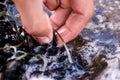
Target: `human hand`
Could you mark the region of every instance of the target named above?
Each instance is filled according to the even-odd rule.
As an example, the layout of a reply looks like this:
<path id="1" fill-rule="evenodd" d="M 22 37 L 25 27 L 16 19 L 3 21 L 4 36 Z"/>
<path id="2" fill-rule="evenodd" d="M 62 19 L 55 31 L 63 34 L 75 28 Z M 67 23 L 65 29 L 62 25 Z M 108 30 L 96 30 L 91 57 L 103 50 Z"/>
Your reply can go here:
<path id="1" fill-rule="evenodd" d="M 42 1 L 40 0 L 21 0 L 14 0 L 14 1 L 16 4 L 21 15 L 21 18 L 24 25 L 25 29 L 29 34 L 33 35 L 34 38 L 40 43 L 44 43 L 48 42 L 52 40 L 52 32 L 53 34 L 52 26 L 55 32 L 57 30 L 60 35 L 61 35 L 65 42 L 68 42 L 75 38 L 81 31 L 87 23 L 93 14 L 93 6 L 94 8 L 93 0 L 60 0 L 60 6 L 58 7 L 50 18 L 50 21 L 49 19 L 45 12 L 43 10 L 41 4 L 42 6 Z M 51 10 L 55 9 L 57 4 L 55 1 L 57 0 L 43 0 L 43 1 L 47 7 Z M 58 46 L 63 45 L 63 43 L 57 34 L 56 34 L 58 41 Z M 21 6 L 20 4 L 21 2 Z"/>
<path id="2" fill-rule="evenodd" d="M 48 43 L 52 40 L 53 36 L 53 31 L 50 20 L 49 19 L 48 15 L 44 12 L 43 8 L 42 4 L 43 6 L 43 1 L 41 0 L 13 0 L 20 14 L 22 23 L 26 32 L 31 35 L 37 40 L 39 39 L 39 42 L 42 43 Z"/>
<path id="3" fill-rule="evenodd" d="M 58 7 L 50 18 L 54 31 L 56 31 L 57 30 L 60 35 L 61 35 L 65 42 L 68 42 L 74 39 L 82 30 L 88 22 L 91 17 L 92 17 L 94 10 L 94 0 L 60 0 L 61 5 Z M 58 43 L 59 46 L 63 44 L 63 43 L 57 34 L 55 35 L 57 35 Z M 46 3 L 48 4 L 46 4 L 49 9 L 51 9 L 50 7 L 53 5 L 49 4 L 49 0 L 46 0 Z"/>

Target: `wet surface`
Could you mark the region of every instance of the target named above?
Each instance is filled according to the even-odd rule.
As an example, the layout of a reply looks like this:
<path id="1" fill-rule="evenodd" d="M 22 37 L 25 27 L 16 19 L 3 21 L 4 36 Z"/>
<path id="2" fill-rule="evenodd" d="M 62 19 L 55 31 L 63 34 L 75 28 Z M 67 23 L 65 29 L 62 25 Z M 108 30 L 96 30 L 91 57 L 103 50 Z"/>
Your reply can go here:
<path id="1" fill-rule="evenodd" d="M 47 80 L 118 80 L 120 79 L 120 75 L 116 73 L 120 72 L 119 66 L 120 62 L 120 36 L 119 38 L 120 32 L 120 16 L 119 18 L 120 10 L 120 1 L 118 0 L 95 0 L 95 14 L 92 19 L 78 37 L 73 41 L 68 44 L 72 58 L 74 63 L 72 64 L 69 63 L 66 52 L 64 46 L 60 47 L 56 47 L 56 41 L 55 36 L 52 42 L 50 44 L 40 45 L 32 39 L 32 37 L 27 34 L 22 28 L 22 26 L 20 22 L 20 20 L 18 20 L 19 15 L 15 7 L 12 2 L 3 0 L 1 0 L 0 3 L 0 8 L 1 6 L 0 13 L 0 79 L 3 80 L 32 80 L 37 79 L 44 80 L 45 77 L 46 79 Z"/>

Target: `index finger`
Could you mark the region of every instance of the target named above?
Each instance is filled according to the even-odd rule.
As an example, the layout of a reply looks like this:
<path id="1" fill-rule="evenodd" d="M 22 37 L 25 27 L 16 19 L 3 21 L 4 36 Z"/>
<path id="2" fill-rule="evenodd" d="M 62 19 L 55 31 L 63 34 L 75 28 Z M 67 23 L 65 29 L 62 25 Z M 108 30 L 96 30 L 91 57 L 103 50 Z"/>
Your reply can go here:
<path id="1" fill-rule="evenodd" d="M 65 42 L 68 42 L 75 38 L 82 30 L 88 22 L 90 18 L 91 18 L 93 14 L 94 4 L 93 5 L 94 1 L 92 0 L 71 0 L 70 3 L 72 10 L 73 10 L 63 26 L 58 30 L 58 32 L 63 38 Z M 58 41 L 58 45 L 62 45 L 63 43 L 59 37 L 57 35 Z"/>
<path id="2" fill-rule="evenodd" d="M 52 25 L 55 30 L 62 26 L 62 24 L 63 26 L 68 17 L 71 12 L 70 2 L 69 1 L 71 0 L 60 0 L 60 4 L 61 3 L 59 7 L 60 8 L 57 8 L 51 16 L 50 18 Z"/>

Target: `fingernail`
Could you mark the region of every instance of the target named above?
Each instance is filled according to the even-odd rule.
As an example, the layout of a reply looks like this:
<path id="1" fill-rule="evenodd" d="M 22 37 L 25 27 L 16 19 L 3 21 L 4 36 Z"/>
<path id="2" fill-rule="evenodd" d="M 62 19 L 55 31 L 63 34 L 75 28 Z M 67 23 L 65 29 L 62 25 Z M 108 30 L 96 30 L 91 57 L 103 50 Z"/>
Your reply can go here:
<path id="1" fill-rule="evenodd" d="M 59 47 L 63 46 L 64 43 L 59 43 L 58 42 L 57 47 Z"/>
<path id="2" fill-rule="evenodd" d="M 57 33 L 61 34 L 65 32 L 66 30 L 67 29 L 63 28 L 57 31 L 59 32 Z"/>
<path id="3" fill-rule="evenodd" d="M 47 37 L 38 37 L 37 40 L 40 44 L 49 43 L 50 43 L 51 40 Z"/>
<path id="4" fill-rule="evenodd" d="M 59 47 L 63 45 L 65 43 L 61 40 L 63 39 L 59 32 L 57 30 L 55 34 L 57 38 L 57 47 Z"/>
<path id="5" fill-rule="evenodd" d="M 43 40 L 42 44 L 43 43 L 50 43 L 50 39 L 48 37 L 44 37 Z"/>

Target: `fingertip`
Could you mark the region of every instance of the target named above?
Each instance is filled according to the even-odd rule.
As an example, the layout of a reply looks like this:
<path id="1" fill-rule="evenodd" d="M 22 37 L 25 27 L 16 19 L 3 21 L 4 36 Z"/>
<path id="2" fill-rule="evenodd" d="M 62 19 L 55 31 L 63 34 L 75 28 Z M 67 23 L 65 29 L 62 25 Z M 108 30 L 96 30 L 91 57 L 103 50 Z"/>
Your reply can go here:
<path id="1" fill-rule="evenodd" d="M 50 39 L 47 37 L 36 37 L 35 40 L 39 43 L 41 44 L 50 43 Z"/>
<path id="2" fill-rule="evenodd" d="M 60 47 L 64 45 L 64 43 L 58 36 L 57 38 L 57 47 Z"/>
<path id="3" fill-rule="evenodd" d="M 54 10 L 58 8 L 60 4 L 60 1 L 58 0 L 45 0 L 43 1 L 46 6 L 49 10 Z"/>
<path id="4" fill-rule="evenodd" d="M 55 35 L 57 39 L 57 47 L 59 47 L 63 45 L 67 42 L 65 38 L 66 37 L 61 34 L 65 31 L 63 29 L 62 31 L 60 30 L 56 31 L 55 30 Z"/>
<path id="5" fill-rule="evenodd" d="M 60 41 L 57 45 L 57 47 L 60 47 L 64 45 L 65 44 L 61 42 L 60 44 Z"/>
<path id="6" fill-rule="evenodd" d="M 72 32 L 72 31 L 67 28 L 64 26 L 58 30 L 56 34 L 55 34 L 57 38 L 58 44 L 57 46 L 59 47 L 65 44 L 66 43 L 70 42 L 72 40 L 76 37 L 77 37 L 77 34 L 73 33 Z"/>
<path id="7" fill-rule="evenodd" d="M 43 44 L 50 43 L 52 41 L 53 37 L 52 35 L 48 36 L 42 36 L 44 37 L 33 36 L 33 37 L 39 44 Z"/>

